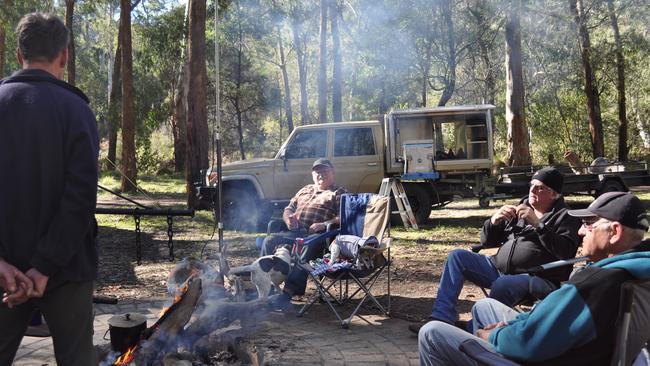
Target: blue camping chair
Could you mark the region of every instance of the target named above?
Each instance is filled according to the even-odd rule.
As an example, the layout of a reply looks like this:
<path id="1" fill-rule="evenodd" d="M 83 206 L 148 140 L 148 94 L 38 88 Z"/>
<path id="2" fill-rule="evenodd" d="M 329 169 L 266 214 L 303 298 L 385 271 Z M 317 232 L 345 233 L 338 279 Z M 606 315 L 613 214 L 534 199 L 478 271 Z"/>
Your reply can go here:
<path id="1" fill-rule="evenodd" d="M 379 309 L 380 313 L 388 316 L 390 309 L 390 247 L 391 241 L 389 230 L 390 203 L 389 197 L 368 193 L 360 194 L 345 194 L 341 196 L 340 219 L 340 230 L 329 235 L 336 235 L 337 239 L 342 240 L 341 235 L 352 235 L 363 238 L 376 237 L 378 245 L 372 246 L 359 247 L 356 258 L 351 258 L 355 264 L 349 267 L 335 267 L 325 272 L 323 265 L 315 267 L 308 263 L 300 262 L 296 263 L 306 271 L 316 287 L 317 291 L 300 310 L 297 315 L 302 316 L 314 303 L 320 299 L 324 300 L 341 323 L 344 328 L 348 327 L 353 317 L 357 316 L 368 323 L 371 323 L 358 313 L 364 303 L 369 302 Z M 387 298 L 383 305 L 371 292 L 373 286 L 384 271 L 387 271 Z M 353 311 L 344 319 L 339 311 L 334 305 L 345 305 L 353 300 L 358 301 Z"/>

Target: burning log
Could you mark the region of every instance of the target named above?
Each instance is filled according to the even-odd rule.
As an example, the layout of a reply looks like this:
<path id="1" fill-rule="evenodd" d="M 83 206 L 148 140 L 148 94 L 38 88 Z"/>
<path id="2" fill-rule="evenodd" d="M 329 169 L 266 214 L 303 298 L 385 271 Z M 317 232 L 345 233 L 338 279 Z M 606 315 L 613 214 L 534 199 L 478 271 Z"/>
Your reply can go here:
<path id="1" fill-rule="evenodd" d="M 159 355 L 175 351 L 177 344 L 177 337 L 181 332 L 190 319 L 201 294 L 201 280 L 197 278 L 189 278 L 186 290 L 164 313 L 153 326 L 147 329 L 144 333 L 143 338 L 136 347 L 130 350 L 117 361 L 114 365 L 148 365 L 153 363 L 153 361 L 158 359 Z"/>
<path id="2" fill-rule="evenodd" d="M 245 340 L 245 336 L 251 331 L 247 329 L 234 329 L 232 330 L 215 332 L 201 339 L 195 343 L 192 352 L 200 357 L 206 358 L 211 355 L 224 352 L 229 352 L 235 355 L 242 364 L 263 365 L 263 352 L 259 352 L 256 346 Z"/>

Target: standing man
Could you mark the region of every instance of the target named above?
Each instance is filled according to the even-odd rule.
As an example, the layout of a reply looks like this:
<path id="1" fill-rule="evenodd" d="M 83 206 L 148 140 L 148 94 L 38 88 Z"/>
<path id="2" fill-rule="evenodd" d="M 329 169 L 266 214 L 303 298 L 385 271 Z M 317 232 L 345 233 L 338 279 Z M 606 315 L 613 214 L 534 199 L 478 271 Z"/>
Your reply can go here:
<path id="1" fill-rule="evenodd" d="M 283 212 L 283 220 L 289 231 L 267 237 L 263 243 L 261 255 L 273 254 L 276 247 L 283 244 L 292 244 L 296 238 L 325 232 L 330 224 L 339 225 L 339 212 L 341 195 L 347 193 L 345 189 L 335 185 L 335 173 L 333 165 L 329 160 L 322 158 L 314 162 L 312 168 L 312 176 L 314 184 L 307 185 L 297 192 Z M 286 300 L 292 296 L 304 294 L 308 274 L 297 266 L 295 266 L 285 282 L 284 291 Z M 302 256 L 303 260 L 308 261 L 319 257 L 323 253 L 325 241 L 318 241 L 308 246 Z"/>
<path id="2" fill-rule="evenodd" d="M 476 341 L 487 351 L 501 354 L 509 358 L 526 364 L 561 365 L 609 365 L 614 352 L 617 318 L 619 312 L 622 283 L 629 280 L 650 280 L 650 241 L 643 238 L 650 225 L 642 202 L 631 193 L 610 192 L 602 195 L 586 209 L 569 211 L 570 215 L 583 220 L 579 233 L 582 238 L 582 253 L 595 263 L 575 273 L 557 290 L 551 293 L 530 312 L 519 313 L 493 299 L 480 299 L 472 309 L 475 334 L 470 334 L 446 323 L 436 321 L 428 323 L 419 332 L 420 365 L 471 365 L 476 363 L 458 351 L 459 344 L 469 339 Z"/>
<path id="3" fill-rule="evenodd" d="M 530 183 L 529 194 L 518 206 L 506 205 L 498 209 L 484 224 L 481 231 L 481 244 L 485 247 L 499 247 L 497 253 L 490 257 L 461 249 L 453 250 L 449 255 L 445 263 L 436 300 L 428 320 L 437 320 L 452 324 L 457 320 L 456 303 L 465 280 L 469 280 L 480 286 L 491 289 L 489 296 L 509 306 L 514 306 L 530 296 L 540 299 L 559 287 L 561 281 L 568 279 L 571 268 L 561 268 L 544 272 L 538 276 L 531 276 L 524 273 L 527 269 L 553 261 L 575 257 L 580 241 L 578 235 L 580 220 L 570 216 L 561 193 L 563 185 L 563 175 L 554 168 L 542 168 L 534 174 Z M 427 321 L 409 325 L 409 329 L 416 333 Z"/>
<path id="4" fill-rule="evenodd" d="M 96 204 L 98 173 L 98 137 L 95 117 L 88 105 L 88 99 L 80 90 L 62 81 L 68 57 L 69 32 L 61 20 L 50 14 L 30 13 L 21 19 L 16 29 L 18 61 L 23 68 L 0 82 L 0 170 L 7 175 L 0 182 L 0 272 L 4 278 L 0 283 L 3 301 L 0 307 L 0 366 L 11 364 L 35 308 L 42 312 L 50 328 L 57 364 L 86 366 L 98 364 L 92 342 L 93 330 L 93 282 L 97 277 L 98 255 L 95 240 L 97 229 L 94 213 Z"/>

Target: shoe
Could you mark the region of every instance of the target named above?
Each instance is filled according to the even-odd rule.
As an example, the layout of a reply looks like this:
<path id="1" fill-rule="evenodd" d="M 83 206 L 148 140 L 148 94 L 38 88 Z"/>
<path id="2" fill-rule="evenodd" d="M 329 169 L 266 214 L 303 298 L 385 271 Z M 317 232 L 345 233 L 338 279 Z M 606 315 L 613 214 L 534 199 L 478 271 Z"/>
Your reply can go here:
<path id="1" fill-rule="evenodd" d="M 37 337 L 49 337 L 50 335 L 49 326 L 45 323 L 43 323 L 39 325 L 33 325 L 28 326 L 26 331 L 24 335 L 26 336 Z"/>
<path id="2" fill-rule="evenodd" d="M 269 303 L 272 310 L 280 310 L 285 311 L 291 308 L 291 295 L 285 292 L 281 292 L 283 293 L 277 295 L 273 295 L 269 297 Z"/>
<path id="3" fill-rule="evenodd" d="M 419 334 L 419 330 L 426 324 L 434 320 L 433 318 L 429 318 L 427 319 L 419 321 L 421 322 L 413 323 L 408 325 L 408 329 L 412 332 L 416 334 Z"/>

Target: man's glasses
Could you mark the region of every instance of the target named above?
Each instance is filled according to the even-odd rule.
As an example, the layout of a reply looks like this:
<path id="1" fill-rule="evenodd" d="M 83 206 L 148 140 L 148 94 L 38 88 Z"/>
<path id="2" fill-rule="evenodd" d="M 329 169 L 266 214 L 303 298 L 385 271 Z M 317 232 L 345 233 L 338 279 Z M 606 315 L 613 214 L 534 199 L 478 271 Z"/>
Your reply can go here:
<path id="1" fill-rule="evenodd" d="M 529 188 L 531 192 L 539 192 L 548 193 L 552 191 L 552 189 L 544 185 L 530 184 L 530 186 Z"/>
<path id="2" fill-rule="evenodd" d="M 610 221 L 600 221 L 599 223 L 600 218 L 596 220 L 584 220 L 582 221 L 582 225 L 586 230 L 590 232 L 592 231 L 603 224 L 608 224 L 612 222 Z"/>

